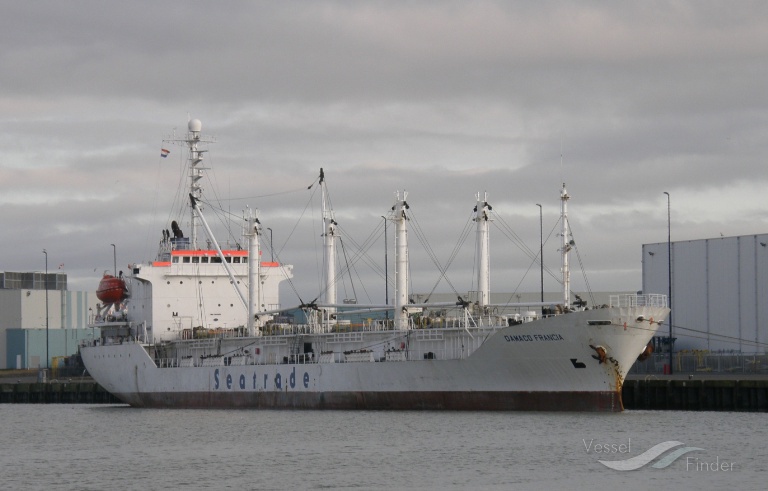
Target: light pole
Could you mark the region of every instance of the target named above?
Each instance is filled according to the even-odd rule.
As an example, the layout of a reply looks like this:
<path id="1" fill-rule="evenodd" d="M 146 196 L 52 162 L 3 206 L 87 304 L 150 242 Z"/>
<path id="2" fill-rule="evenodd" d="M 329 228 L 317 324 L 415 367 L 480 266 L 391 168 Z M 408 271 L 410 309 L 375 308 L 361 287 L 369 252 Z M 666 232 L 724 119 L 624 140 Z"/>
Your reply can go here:
<path id="1" fill-rule="evenodd" d="M 385 216 L 381 216 L 384 221 L 384 243 L 385 249 L 384 260 L 385 272 L 384 276 L 385 280 L 385 303 L 388 307 L 388 280 L 387 276 L 388 272 L 388 257 L 387 234 L 387 220 Z M 388 310 L 385 310 L 385 318 L 388 319 Z"/>
<path id="2" fill-rule="evenodd" d="M 115 244 L 111 244 L 111 245 L 113 248 L 113 256 L 114 272 L 114 276 L 117 277 L 116 258 L 116 246 Z"/>
<path id="3" fill-rule="evenodd" d="M 45 256 L 45 274 L 44 278 L 45 292 L 45 300 L 46 322 L 46 369 L 50 368 L 49 365 L 49 321 L 48 298 L 48 257 L 46 249 L 42 249 Z"/>
<path id="4" fill-rule="evenodd" d="M 668 306 L 671 310 L 672 304 L 672 280 L 671 257 L 671 215 L 670 194 L 666 191 L 662 193 L 667 196 L 668 206 Z M 672 321 L 672 313 L 670 310 L 669 321 L 669 374 L 673 374 L 673 355 L 672 350 L 673 346 Z"/>
<path id="5" fill-rule="evenodd" d="M 541 284 L 541 302 L 544 302 L 544 289 L 543 280 L 544 276 L 543 271 L 544 267 L 543 266 L 543 209 L 541 204 L 536 204 L 540 209 L 540 262 Z"/>
<path id="6" fill-rule="evenodd" d="M 274 258 L 273 239 L 273 233 L 272 229 L 268 227 L 267 230 L 269 230 L 270 234 L 270 242 L 271 258 L 271 262 L 274 262 Z"/>

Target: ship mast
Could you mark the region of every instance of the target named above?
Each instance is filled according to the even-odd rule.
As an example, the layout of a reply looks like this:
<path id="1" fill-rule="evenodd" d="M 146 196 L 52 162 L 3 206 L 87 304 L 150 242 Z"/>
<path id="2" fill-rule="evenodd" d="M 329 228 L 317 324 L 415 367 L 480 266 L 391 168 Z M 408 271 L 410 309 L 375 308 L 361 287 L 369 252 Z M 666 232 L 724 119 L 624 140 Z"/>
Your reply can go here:
<path id="1" fill-rule="evenodd" d="M 163 141 L 180 144 L 182 143 L 187 145 L 189 152 L 188 158 L 189 166 L 189 192 L 196 200 L 200 200 L 202 196 L 202 187 L 199 182 L 203 177 L 203 171 L 208 169 L 202 165 L 203 159 L 203 154 L 208 150 L 200 150 L 197 146 L 201 143 L 214 143 L 215 139 L 211 137 L 205 137 L 201 135 L 202 123 L 199 119 L 191 119 L 188 123 L 188 132 L 184 138 L 178 138 L 174 137 L 166 139 Z M 199 213 L 194 207 L 190 207 L 190 214 L 191 217 L 190 248 L 194 250 L 198 249 L 197 243 L 199 220 Z M 202 209 L 201 205 L 198 204 L 198 208 Z"/>
<path id="2" fill-rule="evenodd" d="M 321 167 L 319 182 L 320 182 L 323 225 L 324 251 L 324 292 L 325 303 L 331 305 L 336 304 L 337 296 L 335 251 L 337 234 L 337 223 L 334 218 L 333 212 L 328 202 L 327 190 L 323 170 Z M 328 307 L 327 310 L 329 316 L 337 311 L 335 307 Z"/>
<path id="3" fill-rule="evenodd" d="M 409 207 L 406 201 L 407 193 L 405 190 L 401 201 L 399 192 L 396 193 L 396 202 L 393 208 L 394 212 L 393 220 L 396 225 L 395 247 L 396 253 L 396 274 L 395 310 L 394 314 L 396 329 L 406 329 L 408 325 L 408 314 L 407 310 L 408 300 L 407 290 L 408 282 L 408 256 L 407 233 L 407 219 L 406 211 Z"/>
<path id="4" fill-rule="evenodd" d="M 478 306 L 483 307 L 489 304 L 490 296 L 490 273 L 489 250 L 489 226 L 491 206 L 487 202 L 487 193 L 481 202 L 480 193 L 476 193 L 476 199 L 477 201 L 475 209 L 476 214 L 475 219 L 477 226 L 477 253 L 478 275 L 477 279 L 478 283 Z"/>
<path id="5" fill-rule="evenodd" d="M 202 198 L 202 188 L 199 182 L 203 176 L 203 171 L 205 168 L 201 166 L 203 159 L 203 152 L 197 148 L 200 141 L 200 132 L 202 128 L 201 120 L 195 119 L 188 122 L 188 127 L 189 131 L 188 138 L 186 142 L 189 148 L 189 168 L 190 194 L 198 200 Z M 197 250 L 197 243 L 198 213 L 193 206 L 191 210 L 191 246 L 192 250 Z"/>
<path id="6" fill-rule="evenodd" d="M 256 323 L 256 316 L 260 309 L 261 301 L 260 272 L 261 265 L 260 254 L 260 243 L 259 238 L 261 234 L 261 225 L 258 218 L 254 217 L 252 210 L 248 207 L 248 214 L 246 218 L 247 223 L 247 227 L 246 235 L 248 239 L 249 256 L 248 261 L 249 286 L 248 293 L 248 323 L 247 327 L 249 336 L 254 336 L 259 334 L 256 327 L 261 327 L 261 322 Z"/>
<path id="7" fill-rule="evenodd" d="M 562 239 L 562 246 L 561 250 L 562 262 L 563 303 L 565 309 L 570 308 L 570 286 L 569 253 L 574 243 L 570 238 L 569 226 L 567 216 L 567 201 L 571 198 L 568 194 L 564 182 L 561 192 L 561 217 L 562 227 L 561 231 Z"/>

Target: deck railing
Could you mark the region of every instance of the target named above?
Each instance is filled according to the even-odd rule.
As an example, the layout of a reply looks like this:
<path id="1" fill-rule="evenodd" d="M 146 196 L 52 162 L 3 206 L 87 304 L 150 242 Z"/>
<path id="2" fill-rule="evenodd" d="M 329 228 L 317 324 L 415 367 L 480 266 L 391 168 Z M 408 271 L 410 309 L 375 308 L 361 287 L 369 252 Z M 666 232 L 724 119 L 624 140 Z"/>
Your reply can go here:
<path id="1" fill-rule="evenodd" d="M 610 307 L 667 307 L 667 295 L 661 294 L 625 294 L 621 295 L 610 295 Z"/>

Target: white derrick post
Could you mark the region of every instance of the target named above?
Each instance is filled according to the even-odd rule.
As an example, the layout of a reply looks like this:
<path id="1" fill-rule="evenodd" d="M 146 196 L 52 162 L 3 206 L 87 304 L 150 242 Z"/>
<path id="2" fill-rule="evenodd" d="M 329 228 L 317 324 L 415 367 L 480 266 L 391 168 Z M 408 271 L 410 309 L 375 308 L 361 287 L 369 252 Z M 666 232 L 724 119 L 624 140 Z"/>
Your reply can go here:
<path id="1" fill-rule="evenodd" d="M 260 272 L 261 267 L 260 250 L 261 223 L 254 217 L 251 208 L 248 209 L 246 238 L 248 238 L 248 273 L 249 277 L 248 292 L 248 336 L 254 336 L 259 335 L 262 322 L 257 323 L 255 319 L 257 314 L 260 310 L 261 301 Z"/>
<path id="2" fill-rule="evenodd" d="M 394 208 L 394 220 L 396 227 L 395 247 L 396 251 L 396 273 L 395 312 L 394 314 L 396 329 L 406 329 L 408 326 L 408 313 L 406 309 L 408 304 L 408 256 L 407 233 L 407 217 L 406 212 L 408 205 L 405 201 L 407 197 L 407 192 L 403 191 L 403 200 L 400 199 L 400 193 L 396 192 L 396 202 Z"/>
<path id="3" fill-rule="evenodd" d="M 481 202 L 479 192 L 476 196 L 477 201 L 475 209 L 476 214 L 475 219 L 477 226 L 477 239 L 478 287 L 478 306 L 483 307 L 490 303 L 490 270 L 489 247 L 489 230 L 490 212 L 491 208 L 487 201 L 487 193 Z"/>
<path id="4" fill-rule="evenodd" d="M 324 302 L 327 304 L 337 304 L 336 268 L 336 254 L 335 250 L 337 233 L 337 224 L 334 218 L 332 209 L 329 206 L 323 169 L 321 167 L 320 174 L 321 201 L 323 220 L 324 256 Z M 336 307 L 327 307 L 328 319 L 329 323 L 332 314 L 336 312 Z"/>
<path id="5" fill-rule="evenodd" d="M 562 262 L 563 301 L 565 309 L 570 308 L 570 282 L 569 259 L 569 252 L 574 244 L 570 237 L 567 215 L 567 202 L 570 198 L 566 190 L 564 182 L 561 192 L 561 216 L 562 228 L 561 232 L 562 238 L 562 246 L 561 250 Z"/>

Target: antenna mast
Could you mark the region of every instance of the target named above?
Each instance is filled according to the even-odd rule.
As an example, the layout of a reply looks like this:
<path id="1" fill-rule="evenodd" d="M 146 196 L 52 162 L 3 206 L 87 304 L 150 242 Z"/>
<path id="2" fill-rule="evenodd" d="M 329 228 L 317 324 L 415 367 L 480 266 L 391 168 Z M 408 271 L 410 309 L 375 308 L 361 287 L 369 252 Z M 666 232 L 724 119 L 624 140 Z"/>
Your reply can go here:
<path id="1" fill-rule="evenodd" d="M 175 138 L 175 133 L 173 138 L 166 139 L 163 141 L 178 144 L 186 144 L 189 151 L 188 159 L 189 165 L 189 193 L 197 200 L 202 199 L 202 187 L 199 182 L 203 177 L 203 171 L 209 169 L 202 166 L 203 158 L 203 154 L 208 150 L 200 150 L 197 146 L 201 143 L 215 143 L 214 137 L 205 137 L 201 135 L 202 123 L 199 119 L 191 119 L 188 123 L 188 131 L 184 138 Z M 199 220 L 199 213 L 194 206 L 190 210 L 191 219 L 190 248 L 194 250 L 197 249 L 197 241 Z M 199 203 L 197 207 L 202 209 Z"/>

